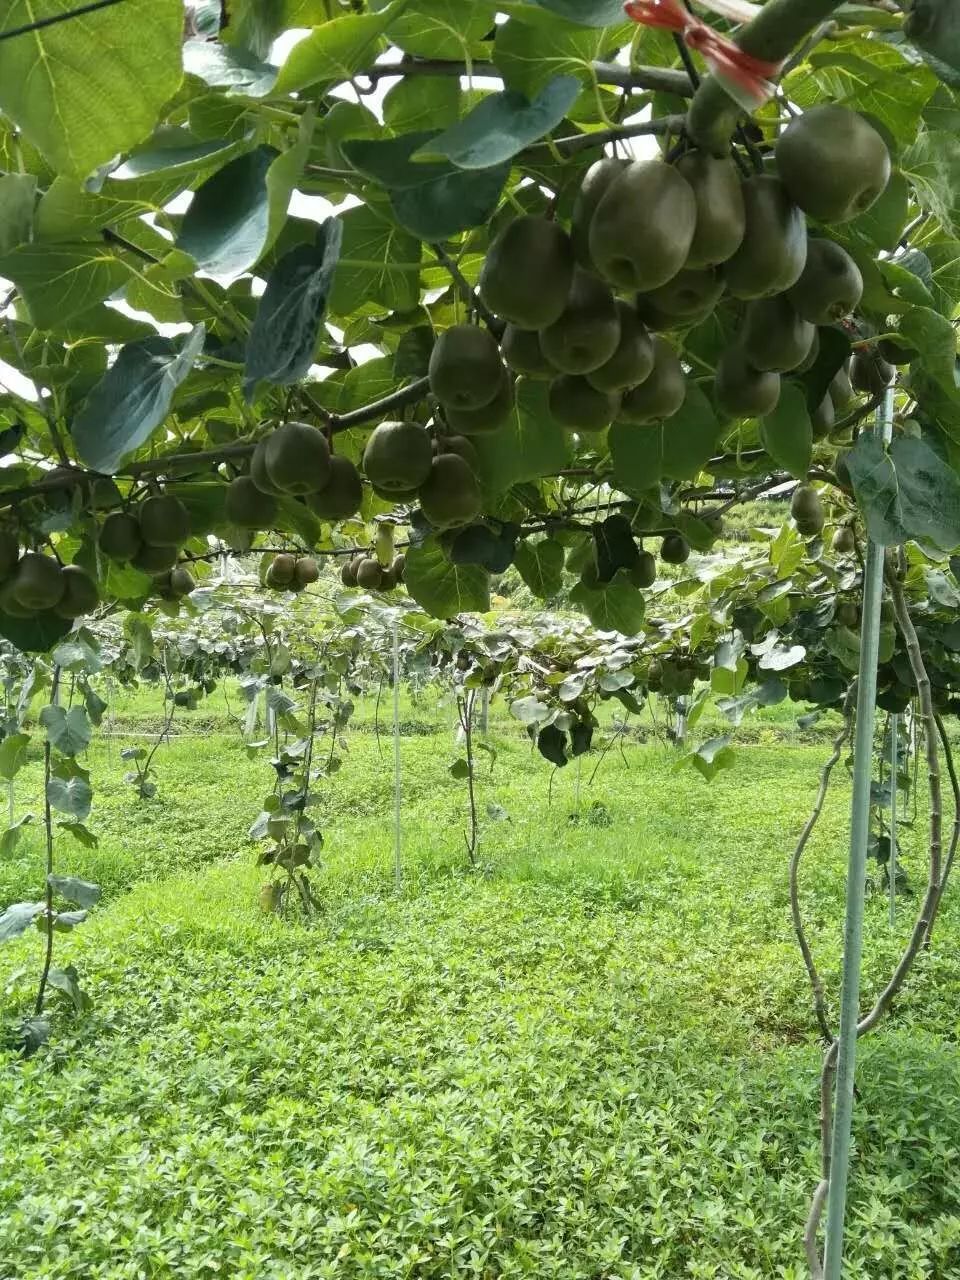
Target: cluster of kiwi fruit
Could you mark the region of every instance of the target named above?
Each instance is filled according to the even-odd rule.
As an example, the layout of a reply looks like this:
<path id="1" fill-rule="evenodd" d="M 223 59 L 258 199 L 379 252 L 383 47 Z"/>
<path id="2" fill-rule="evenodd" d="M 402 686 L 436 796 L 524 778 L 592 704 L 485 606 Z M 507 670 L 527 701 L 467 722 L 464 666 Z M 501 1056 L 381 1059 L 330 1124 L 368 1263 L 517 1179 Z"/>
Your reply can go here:
<path id="1" fill-rule="evenodd" d="M 384 592 L 392 591 L 403 582 L 405 566 L 405 557 L 403 553 L 397 553 L 387 565 L 382 564 L 375 552 L 367 555 L 356 555 L 343 564 L 340 575 L 342 584 L 347 587 Z"/>
<path id="2" fill-rule="evenodd" d="M 386 421 L 379 424 L 368 437 L 362 459 L 363 470 L 376 495 L 395 504 L 418 503 L 425 518 L 435 529 L 444 530 L 469 524 L 479 516 L 482 506 L 476 449 L 465 435 L 434 432 L 414 421 Z M 471 385 L 470 361 L 460 364 L 454 350 L 470 347 L 475 334 L 491 343 L 497 365 L 501 367 L 496 343 L 485 330 L 464 324 L 445 331 L 438 340 L 431 363 L 431 382 L 445 386 L 446 369 L 461 370 L 464 387 Z"/>
<path id="3" fill-rule="evenodd" d="M 320 573 L 318 563 L 313 556 L 300 556 L 290 553 L 282 552 L 275 555 L 267 567 L 264 576 L 265 585 L 273 589 L 298 593 L 319 580 Z"/>
<path id="4" fill-rule="evenodd" d="M 710 668 L 708 664 L 698 662 L 693 658 L 684 654 L 652 659 L 648 668 L 646 681 L 648 689 L 652 692 L 673 696 L 687 695 L 692 691 L 697 680 L 710 680 Z"/>
<path id="5" fill-rule="evenodd" d="M 226 516 L 232 525 L 247 531 L 264 531 L 276 526 L 280 500 L 286 498 L 301 499 L 318 518 L 333 522 L 349 519 L 360 511 L 363 495 L 362 481 L 356 466 L 346 457 L 332 454 L 325 434 L 317 426 L 292 420 L 278 427 L 259 440 L 252 456 L 249 473 L 232 479 L 226 493 Z"/>
<path id="6" fill-rule="evenodd" d="M 178 563 L 180 551 L 191 535 L 191 524 L 188 511 L 180 499 L 171 493 L 159 492 L 149 496 L 130 509 L 112 512 L 106 516 L 100 529 L 98 543 L 101 552 L 116 563 L 129 564 L 154 578 L 158 592 L 164 599 L 179 599 L 189 595 L 197 584 L 188 569 Z"/>
<path id="7" fill-rule="evenodd" d="M 21 556 L 17 536 L 8 530 L 0 530 L 0 610 L 13 617 L 27 618 L 51 611 L 59 617 L 72 620 L 92 612 L 99 602 L 97 587 L 92 577 L 77 564 L 62 565 L 51 556 L 35 551 L 26 551 Z"/>
<path id="8" fill-rule="evenodd" d="M 641 425 L 670 419 L 685 403 L 686 383 L 680 357 L 662 333 L 683 330 L 705 321 L 725 295 L 744 303 L 737 341 L 720 359 L 713 388 L 717 410 L 727 418 L 761 417 L 773 411 L 779 399 L 781 374 L 811 367 L 818 349 L 818 327 L 835 323 L 858 306 L 864 284 L 855 262 L 837 242 L 808 235 L 805 213 L 821 224 L 844 223 L 868 209 L 885 189 L 892 169 L 886 143 L 862 115 L 832 104 L 796 117 L 778 138 L 772 169 L 742 177 L 733 158 L 690 149 L 673 161 L 602 158 L 588 170 L 573 207 L 570 230 L 546 218 L 523 214 L 508 224 L 490 245 L 478 283 L 481 300 L 507 323 L 501 342 L 502 358 L 514 373 L 550 380 L 549 405 L 556 422 L 579 432 L 600 431 L 615 421 Z M 488 340 L 472 339 L 487 348 L 481 382 L 492 406 L 509 406 L 509 392 Z M 836 401 L 852 394 L 847 370 L 842 370 L 817 414 L 817 432 L 829 432 Z M 852 370 L 854 389 L 872 390 L 876 380 L 870 352 Z"/>

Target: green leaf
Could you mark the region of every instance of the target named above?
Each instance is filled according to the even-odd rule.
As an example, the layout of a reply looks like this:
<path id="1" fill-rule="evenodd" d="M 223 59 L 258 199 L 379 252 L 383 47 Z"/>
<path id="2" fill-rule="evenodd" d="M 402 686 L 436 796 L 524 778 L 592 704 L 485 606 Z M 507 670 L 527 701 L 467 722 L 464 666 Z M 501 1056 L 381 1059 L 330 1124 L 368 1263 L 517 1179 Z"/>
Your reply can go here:
<path id="1" fill-rule="evenodd" d="M 689 383 L 684 405 L 673 417 L 658 425 L 635 425 L 615 422 L 608 432 L 608 442 L 613 462 L 613 473 L 616 484 L 629 493 L 638 493 L 655 486 L 665 477 L 680 479 L 694 478 L 712 454 L 721 428 L 709 401 L 699 386 Z"/>
<path id="2" fill-rule="evenodd" d="M 532 0 L 535 4 L 572 22 L 591 27 L 606 27 L 623 21 L 623 0 Z"/>
<path id="3" fill-rule="evenodd" d="M 44 902 L 31 903 L 22 902 L 13 904 L 0 914 L 0 943 L 10 941 L 20 936 L 30 927 L 34 920 L 44 908 Z"/>
<path id="4" fill-rule="evenodd" d="M 312 364 L 319 333 L 342 243 L 343 227 L 338 218 L 329 218 L 319 228 L 316 244 L 298 246 L 282 257 L 270 273 L 247 344 L 244 374 L 245 394 L 251 399 L 257 383 L 262 379 L 278 385 L 290 385 L 304 377 Z"/>
<path id="5" fill-rule="evenodd" d="M 507 163 L 476 171 L 462 170 L 450 163 L 425 163 L 413 161 L 412 156 L 439 135 L 430 130 L 385 140 L 354 139 L 341 144 L 345 158 L 361 173 L 388 188 L 394 214 L 402 226 L 422 240 L 437 241 L 485 224 L 496 209 L 509 172 Z"/>
<path id="6" fill-rule="evenodd" d="M 3 174 L 0 178 L 0 253 L 5 254 L 29 239 L 33 223 L 37 181 L 33 174 Z"/>
<path id="7" fill-rule="evenodd" d="M 469 4 L 461 0 L 412 0 L 391 24 L 389 34 L 390 42 L 407 54 L 422 58 L 448 60 L 468 60 L 482 52 L 481 40 L 494 28 L 496 5 L 486 0 L 470 0 Z M 384 0 L 373 0 L 372 8 L 381 8 Z"/>
<path id="8" fill-rule="evenodd" d="M 241 49 L 233 49 L 220 43 L 197 39 L 185 41 L 183 48 L 183 69 L 212 87 L 229 89 L 240 95 L 252 98 L 264 97 L 274 90 L 279 72 L 277 67 L 263 62 Z"/>
<path id="9" fill-rule="evenodd" d="M 954 232 L 954 215 L 960 194 L 960 138 L 946 132 L 921 130 L 902 157 L 901 166 L 903 172 L 913 186 L 916 197 L 923 209 L 933 214 L 950 234 Z"/>
<path id="10" fill-rule="evenodd" d="M 75 776 L 67 779 L 55 776 L 49 780 L 46 793 L 51 806 L 59 812 L 65 813 L 82 822 L 89 816 L 92 803 L 92 790 L 90 784 L 83 777 Z"/>
<path id="11" fill-rule="evenodd" d="M 466 612 L 485 612 L 489 610 L 489 574 L 479 566 L 453 564 L 447 557 L 438 540 L 431 536 L 419 546 L 410 548 L 406 554 L 404 583 L 411 597 L 428 613 L 435 617 L 446 619 Z"/>
<path id="12" fill-rule="evenodd" d="M 5 737 L 0 744 L 0 779 L 11 781 L 26 763 L 31 738 L 28 734 L 18 732 Z"/>
<path id="13" fill-rule="evenodd" d="M 593 626 L 600 630 L 617 632 L 627 635 L 635 635 L 642 629 L 645 613 L 645 603 L 643 595 L 631 582 L 628 571 L 620 569 L 609 583 L 595 589 L 589 587 L 581 581 L 570 592 L 570 601 L 583 607 Z"/>
<path id="14" fill-rule="evenodd" d="M 46 653 L 58 643 L 72 628 L 72 622 L 59 616 L 51 610 L 26 618 L 16 617 L 0 612 L 0 634 L 24 653 Z"/>
<path id="15" fill-rule="evenodd" d="M 341 316 L 349 316 L 367 302 L 378 302 L 387 310 L 406 311 L 416 308 L 419 299 L 419 280 L 422 246 L 418 239 L 394 226 L 374 209 L 361 205 L 342 214 L 342 244 L 329 302 L 330 310 Z"/>
<path id="16" fill-rule="evenodd" d="M 33 822 L 34 815 L 29 813 L 22 817 L 16 822 L 5 830 L 0 838 L 0 857 L 10 856 L 14 851 L 25 828 Z"/>
<path id="17" fill-rule="evenodd" d="M 143 444 L 168 415 L 175 390 L 186 378 L 203 346 L 205 330 L 201 323 L 181 339 L 154 337 L 124 346 L 112 367 L 90 393 L 71 426 L 71 432 L 80 460 L 93 469 L 105 473 L 114 473 L 124 456 Z"/>
<path id="18" fill-rule="evenodd" d="M 912 539 L 929 541 L 943 550 L 951 550 L 960 545 L 960 477 L 923 440 L 899 435 L 887 451 L 875 433 L 864 433 L 846 457 L 858 504 L 863 512 L 871 539 L 883 545 L 898 545 Z"/>
<path id="19" fill-rule="evenodd" d="M 517 544 L 514 563 L 524 582 L 537 598 L 547 599 L 556 594 L 562 586 L 565 553 L 562 545 L 549 537 L 538 541 L 524 540 Z"/>
<path id="20" fill-rule="evenodd" d="M 805 478 L 812 457 L 813 439 L 812 427 L 804 391 L 798 386 L 783 383 L 779 401 L 774 411 L 761 421 L 761 441 L 763 446 L 778 465 L 800 479 Z"/>
<path id="21" fill-rule="evenodd" d="M 76 968 L 71 964 L 62 969 L 54 967 L 49 970 L 47 977 L 48 986 L 66 995 L 73 1005 L 75 1010 L 78 1014 L 88 1011 L 92 1006 L 92 999 L 79 987 L 79 976 Z"/>
<path id="22" fill-rule="evenodd" d="M 99 886 L 75 877 L 56 875 L 49 875 L 47 879 L 53 891 L 68 901 L 81 908 L 90 909 L 100 900 L 101 890 Z"/>
<path id="23" fill-rule="evenodd" d="M 356 14 L 339 17 L 315 27 L 309 36 L 294 46 L 280 70 L 275 88 L 277 94 L 285 94 L 318 83 L 350 81 L 358 71 L 373 64 L 384 48 L 383 33 L 390 21 L 394 5 L 379 14 Z"/>
<path id="24" fill-rule="evenodd" d="M 677 768 L 689 762 L 708 781 L 712 781 L 718 772 L 735 764 L 735 754 L 730 745 L 730 737 L 717 737 L 707 741 L 694 751 L 678 760 Z"/>
<path id="25" fill-rule="evenodd" d="M 186 128 L 174 126 L 161 126 L 144 143 L 129 154 L 121 165 L 110 173 L 111 182 L 129 182 L 149 176 L 159 175 L 165 179 L 179 177 L 189 178 L 203 168 L 223 165 L 239 147 L 241 143 L 221 138 L 208 139 L 199 137 Z"/>
<path id="26" fill-rule="evenodd" d="M 552 131 L 563 119 L 580 92 L 580 83 L 575 77 L 561 76 L 549 82 L 531 102 L 515 89 L 489 95 L 463 119 L 421 147 L 414 155 L 415 160 L 448 160 L 462 169 L 483 169 L 510 160 L 526 147 Z"/>
<path id="27" fill-rule="evenodd" d="M 507 87 L 521 91 L 531 98 L 556 76 L 575 75 L 586 85 L 594 82 L 592 64 L 610 50 L 628 44 L 636 31 L 636 24 L 628 23 L 601 31 L 554 21 L 530 23 L 512 17 L 497 28 L 493 60 L 504 77 Z M 575 0 L 571 0 L 569 8 L 580 7 Z"/>
<path id="28" fill-rule="evenodd" d="M 908 220 L 910 193 L 909 185 L 902 173 L 894 172 L 885 190 L 869 209 L 849 224 L 850 231 L 862 235 L 877 248 L 892 251 L 897 249 L 902 232 Z"/>
<path id="29" fill-rule="evenodd" d="M 52 746 L 63 755 L 74 756 L 87 748 L 92 735 L 92 727 L 84 707 L 76 706 L 66 709 L 57 705 L 49 705 L 40 712 L 39 719 L 46 731 L 47 737 Z"/>
<path id="30" fill-rule="evenodd" d="M 232 160 L 201 185 L 184 216 L 176 243 L 178 248 L 191 255 L 200 269 L 215 275 L 239 275 L 255 264 L 267 246 L 270 220 L 269 196 L 267 179 L 271 166 L 280 154 L 275 148 L 263 145 Z"/>
<path id="31" fill-rule="evenodd" d="M 105 245 L 32 243 L 22 245 L 0 257 L 0 275 L 14 282 L 25 302 L 33 322 L 40 329 L 57 330 L 122 288 L 131 278 L 132 268 Z"/>
<path id="32" fill-rule="evenodd" d="M 182 79 L 181 54 L 183 11 L 182 0 L 127 0 L 120 15 L 108 9 L 87 14 L 0 43 L 0 106 L 58 171 L 85 179 L 94 169 L 126 151 L 150 133 L 164 104 L 174 95 Z M 37 17 L 35 0 L 11 0 L 4 8 L 4 27 L 26 25 Z M 43 16 L 51 16 L 77 8 L 76 0 L 44 0 Z"/>
<path id="33" fill-rule="evenodd" d="M 468 762 L 465 758 L 460 758 L 449 766 L 449 773 L 454 779 L 461 780 L 468 778 L 470 775 L 470 768 Z"/>
<path id="34" fill-rule="evenodd" d="M 496 432 L 472 437 L 479 459 L 479 474 L 484 488 L 490 496 L 502 493 L 514 485 L 533 480 L 563 469 L 572 460 L 573 448 L 569 434 L 557 426 L 549 412 L 548 403 L 548 386 L 546 382 L 518 379 L 514 408 L 507 423 Z"/>
<path id="35" fill-rule="evenodd" d="M 462 114 L 461 107 L 463 95 L 458 77 L 426 77 L 410 76 L 400 80 L 388 91 L 383 100 L 383 124 L 394 133 L 399 134 L 436 129 L 456 122 Z"/>
<path id="36" fill-rule="evenodd" d="M 956 396 L 960 388 L 960 379 L 957 372 L 957 344 L 956 333 L 950 320 L 929 308 L 915 307 L 900 317 L 899 332 L 920 352 L 914 364 L 928 374 L 950 395 Z"/>

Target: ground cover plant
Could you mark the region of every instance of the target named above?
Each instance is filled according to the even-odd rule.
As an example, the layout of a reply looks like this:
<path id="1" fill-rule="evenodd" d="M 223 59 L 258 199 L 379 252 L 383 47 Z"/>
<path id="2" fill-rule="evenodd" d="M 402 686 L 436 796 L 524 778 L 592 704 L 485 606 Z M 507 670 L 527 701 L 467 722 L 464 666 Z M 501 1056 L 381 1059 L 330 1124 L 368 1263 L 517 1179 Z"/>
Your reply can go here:
<path id="1" fill-rule="evenodd" d="M 949 881 L 960 838 L 960 788 L 950 737 L 960 671 L 960 511 L 956 145 L 959 44 L 945 1 L 579 0 L 228 0 L 46 0 L 11 7 L 0 41 L 0 675 L 5 695 L 0 748 L 9 819 L 0 839 L 0 944 L 35 961 L 9 981 L 10 1043 L 26 1074 L 69 1064 L 60 1043 L 84 1050 L 104 994 L 88 949 L 133 904 L 188 876 L 205 901 L 231 872 L 265 919 L 237 929 L 293 948 L 386 900 L 379 838 L 393 830 L 389 920 L 406 909 L 455 918 L 443 890 L 481 905 L 521 859 L 546 921 L 574 875 L 574 858 L 521 842 L 520 783 L 537 766 L 573 851 L 617 826 L 617 799 L 592 801 L 593 788 L 639 753 L 651 796 L 728 787 L 764 744 L 763 716 L 818 754 L 804 820 L 792 827 L 786 905 L 821 1043 L 820 1162 L 802 1161 L 810 1205 L 790 1238 L 813 1280 L 841 1280 L 858 1044 L 914 999 L 936 1019 L 935 973 L 950 931 Z M 822 877 L 845 896 L 841 974 L 829 906 L 808 897 L 812 862 L 851 780 L 848 869 Z M 464 1264 L 480 1274 L 538 1267 L 533 1231 L 509 1232 L 509 1259 L 472 1234 L 500 1209 L 462 1210 Z M 711 1262 L 663 1228 L 640 1264 L 695 1273 Z M 404 808 L 442 799 L 434 839 L 403 864 Z M 874 899 L 886 901 L 885 968 L 860 977 L 864 930 L 877 943 Z M 413 1273 L 437 1266 L 438 1227 L 402 1263 Z M 440 784 L 432 690 L 450 716 Z M 592 857 L 581 864 L 617 899 L 631 891 Z M 211 756 L 223 760 L 206 806 L 195 797 Z M 670 909 L 692 927 L 697 877 Z M 775 936 L 779 898 L 771 894 L 759 935 Z M 919 1268 L 950 1268 L 940 1237 Z M 721 1268 L 775 1265 L 727 1250 Z M 250 1272 L 287 1265 L 265 1245 Z M 617 1266 L 611 1235 L 592 1271 Z M 353 1265 L 353 1243 L 320 1267 Z M 616 980 L 594 1003 L 618 1010 Z M 681 868 L 690 847 L 661 839 Z M 218 818 L 216 796 L 244 797 Z M 765 1030 L 781 1026 L 771 992 Z M 764 831 L 760 801 L 742 809 Z M 416 736 L 422 764 L 403 759 Z"/>

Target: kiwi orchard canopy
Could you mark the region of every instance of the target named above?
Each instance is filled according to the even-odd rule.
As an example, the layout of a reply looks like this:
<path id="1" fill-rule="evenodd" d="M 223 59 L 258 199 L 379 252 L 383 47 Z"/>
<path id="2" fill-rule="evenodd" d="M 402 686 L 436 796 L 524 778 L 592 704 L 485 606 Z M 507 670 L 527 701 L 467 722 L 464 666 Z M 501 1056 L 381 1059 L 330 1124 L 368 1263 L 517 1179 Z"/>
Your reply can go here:
<path id="1" fill-rule="evenodd" d="M 546 599 L 563 585 L 597 628 L 639 635 L 660 561 L 674 567 L 711 553 L 729 507 L 794 479 L 791 524 L 770 546 L 770 579 L 746 609 L 733 605 L 738 567 L 712 559 L 679 646 L 716 645 L 715 686 L 741 696 L 747 647 L 758 666 L 788 674 L 797 649 L 809 656 L 802 694 L 819 705 L 840 706 L 861 646 L 837 599 L 860 588 L 863 535 L 888 548 L 888 589 L 898 625 L 880 669 L 882 696 L 946 705 L 958 679 L 947 647 L 919 646 L 910 611 L 924 619 L 956 594 L 946 557 L 960 545 L 960 390 L 953 319 L 960 304 L 956 24 L 944 3 L 844 5 L 823 0 L 700 3 L 604 0 L 378 0 L 117 1 L 94 6 L 47 0 L 43 16 L 0 29 L 0 275 L 9 282 L 0 358 L 13 371 L 0 395 L 5 463 L 0 468 L 0 634 L 27 651 L 46 652 L 99 607 L 184 609 L 223 548 L 269 549 L 263 578 L 278 590 L 302 590 L 331 559 L 346 589 L 407 592 L 435 618 L 488 609 L 491 577 L 514 564 L 532 591 Z M 879 406 L 890 408 L 888 441 L 866 429 Z"/>

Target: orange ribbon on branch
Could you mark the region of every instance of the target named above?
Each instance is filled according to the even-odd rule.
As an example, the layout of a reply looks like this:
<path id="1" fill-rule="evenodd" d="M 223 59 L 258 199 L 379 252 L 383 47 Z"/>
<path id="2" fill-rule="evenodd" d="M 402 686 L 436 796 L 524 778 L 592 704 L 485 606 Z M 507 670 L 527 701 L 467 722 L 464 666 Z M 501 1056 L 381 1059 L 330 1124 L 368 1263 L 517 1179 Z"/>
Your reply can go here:
<path id="1" fill-rule="evenodd" d="M 627 16 L 639 24 L 666 29 L 681 37 L 689 48 L 701 54 L 713 74 L 731 96 L 748 112 L 758 109 L 774 95 L 775 87 L 772 82 L 782 68 L 782 63 L 767 61 L 753 57 L 691 13 L 677 0 L 630 0 L 623 6 Z M 707 7 L 716 7 L 727 12 L 728 16 L 753 10 L 755 6 L 723 3 L 711 4 Z"/>

